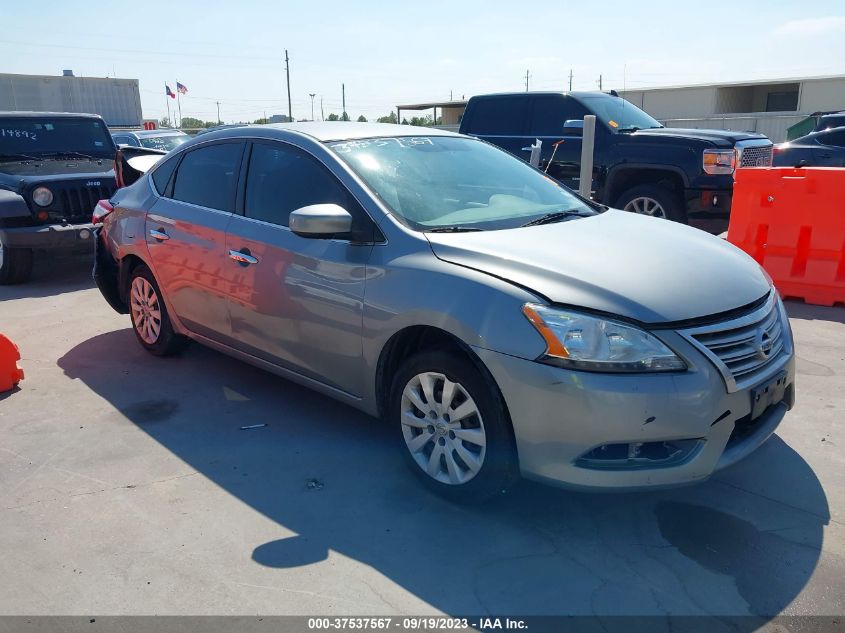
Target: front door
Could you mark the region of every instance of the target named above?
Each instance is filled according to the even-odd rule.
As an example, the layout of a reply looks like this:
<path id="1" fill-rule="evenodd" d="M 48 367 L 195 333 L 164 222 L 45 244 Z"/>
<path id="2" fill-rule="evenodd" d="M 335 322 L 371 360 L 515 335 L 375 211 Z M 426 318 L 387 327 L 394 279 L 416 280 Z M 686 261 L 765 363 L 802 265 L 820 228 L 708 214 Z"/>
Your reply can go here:
<path id="1" fill-rule="evenodd" d="M 230 330 L 227 297 L 223 286 L 222 269 L 229 262 L 225 257 L 226 230 L 232 215 L 244 142 L 227 142 L 201 146 L 186 153 L 176 171 L 174 182 L 155 203 L 146 216 L 145 235 L 156 278 L 167 301 L 182 323 L 193 332 L 225 342 Z"/>
<path id="2" fill-rule="evenodd" d="M 233 339 L 239 349 L 354 395 L 360 395 L 363 389 L 362 326 L 366 265 L 374 244 L 354 243 L 344 239 L 314 239 L 297 236 L 288 227 L 288 217 L 292 211 L 311 204 L 336 203 L 348 210 L 356 223 L 370 221 L 345 188 L 324 165 L 303 150 L 281 142 L 257 141 L 251 146 L 243 200 L 243 215 L 234 215 L 226 236 L 226 277 Z"/>

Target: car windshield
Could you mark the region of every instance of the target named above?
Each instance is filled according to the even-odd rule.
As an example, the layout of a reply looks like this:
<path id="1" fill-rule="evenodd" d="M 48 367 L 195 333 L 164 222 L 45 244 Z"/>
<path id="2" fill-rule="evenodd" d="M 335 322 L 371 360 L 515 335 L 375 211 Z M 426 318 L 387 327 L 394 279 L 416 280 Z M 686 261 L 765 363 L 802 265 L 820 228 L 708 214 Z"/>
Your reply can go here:
<path id="1" fill-rule="evenodd" d="M 64 118 L 22 118 L 9 117 L 0 119 L 0 160 L 11 158 L 42 158 L 53 155 L 59 155 L 63 158 L 73 157 L 114 158 L 114 145 L 106 127 L 101 120 Z"/>
<path id="2" fill-rule="evenodd" d="M 597 94 L 581 97 L 586 107 L 613 130 L 621 132 L 643 129 L 650 129 L 663 127 L 659 122 L 633 104 L 622 98 L 604 94 Z"/>
<path id="3" fill-rule="evenodd" d="M 190 139 L 188 135 L 172 135 L 154 136 L 148 136 L 140 137 L 139 141 L 142 147 L 166 151 L 174 149 Z"/>
<path id="4" fill-rule="evenodd" d="M 459 137 L 421 136 L 414 137 L 376 138 L 330 143 L 335 152 L 353 168 L 395 215 L 416 230 L 491 230 L 517 227 L 555 212 L 573 212 L 554 219 L 561 219 L 595 213 L 591 208 L 566 188 L 512 156 L 481 141 Z"/>

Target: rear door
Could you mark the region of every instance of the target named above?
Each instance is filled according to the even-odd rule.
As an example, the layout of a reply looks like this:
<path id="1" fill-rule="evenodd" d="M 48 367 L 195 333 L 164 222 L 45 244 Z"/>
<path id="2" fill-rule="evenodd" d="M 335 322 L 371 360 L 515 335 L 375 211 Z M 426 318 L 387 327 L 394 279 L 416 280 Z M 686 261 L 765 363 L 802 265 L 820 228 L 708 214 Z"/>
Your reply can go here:
<path id="1" fill-rule="evenodd" d="M 156 278 L 169 305 L 185 326 L 194 332 L 226 343 L 231 332 L 226 294 L 223 287 L 222 270 L 229 261 L 225 256 L 225 233 L 234 209 L 240 165 L 245 144 L 241 141 L 223 141 L 200 146 L 185 153 L 165 189 L 163 197 L 159 198 L 147 215 L 145 229 L 146 239 Z"/>
<path id="2" fill-rule="evenodd" d="M 477 98 L 470 114 L 470 119 L 467 123 L 468 133 L 498 146 L 519 158 L 528 161 L 530 157 L 530 149 L 526 149 L 534 142 L 534 137 L 530 137 L 528 131 L 529 97 L 520 95 L 508 95 Z"/>
<path id="3" fill-rule="evenodd" d="M 367 261 L 374 243 L 353 243 L 344 239 L 314 239 L 297 236 L 287 227 L 290 212 L 304 206 L 321 203 L 338 203 L 353 215 L 355 230 L 376 229 L 353 197 L 327 167 L 307 152 L 290 144 L 270 140 L 251 143 L 242 200 L 242 215 L 234 215 L 227 231 L 225 273 L 234 345 L 240 350 L 357 396 L 363 390 L 362 337 L 363 301 Z"/>

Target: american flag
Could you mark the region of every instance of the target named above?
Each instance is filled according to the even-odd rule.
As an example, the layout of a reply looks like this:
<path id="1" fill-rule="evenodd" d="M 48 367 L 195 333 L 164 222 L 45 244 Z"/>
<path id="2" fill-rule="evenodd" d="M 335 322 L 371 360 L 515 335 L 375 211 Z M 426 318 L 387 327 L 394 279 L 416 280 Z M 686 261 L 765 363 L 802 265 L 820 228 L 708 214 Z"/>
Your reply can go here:
<path id="1" fill-rule="evenodd" d="M 173 99 L 177 98 L 176 97 L 175 93 L 173 93 L 169 86 L 166 83 L 166 95 Z"/>
<path id="2" fill-rule="evenodd" d="M 177 91 L 181 94 L 185 95 L 188 91 L 187 87 L 177 81 Z"/>

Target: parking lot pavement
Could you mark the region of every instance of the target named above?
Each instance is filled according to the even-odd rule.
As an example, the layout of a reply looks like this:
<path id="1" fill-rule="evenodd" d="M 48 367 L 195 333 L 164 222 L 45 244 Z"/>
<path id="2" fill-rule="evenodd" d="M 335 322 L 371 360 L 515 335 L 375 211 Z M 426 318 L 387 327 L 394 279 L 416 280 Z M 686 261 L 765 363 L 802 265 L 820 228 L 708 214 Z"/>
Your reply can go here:
<path id="1" fill-rule="evenodd" d="M 31 284 L 0 289 L 0 329 L 20 346 L 26 377 L 19 390 L 0 399 L 0 584 L 0 614 L 352 614 L 429 613 L 466 614 L 842 614 L 845 609 L 845 467 L 842 421 L 845 410 L 845 311 L 789 303 L 798 352 L 798 403 L 774 437 L 745 461 L 701 485 L 671 491 L 622 495 L 571 493 L 526 482 L 491 504 L 474 508 L 454 505 L 428 494 L 405 469 L 393 431 L 354 410 L 240 362 L 194 344 L 181 358 L 157 359 L 145 353 L 135 341 L 127 317 L 114 314 L 90 283 L 86 259 L 41 261 Z"/>

